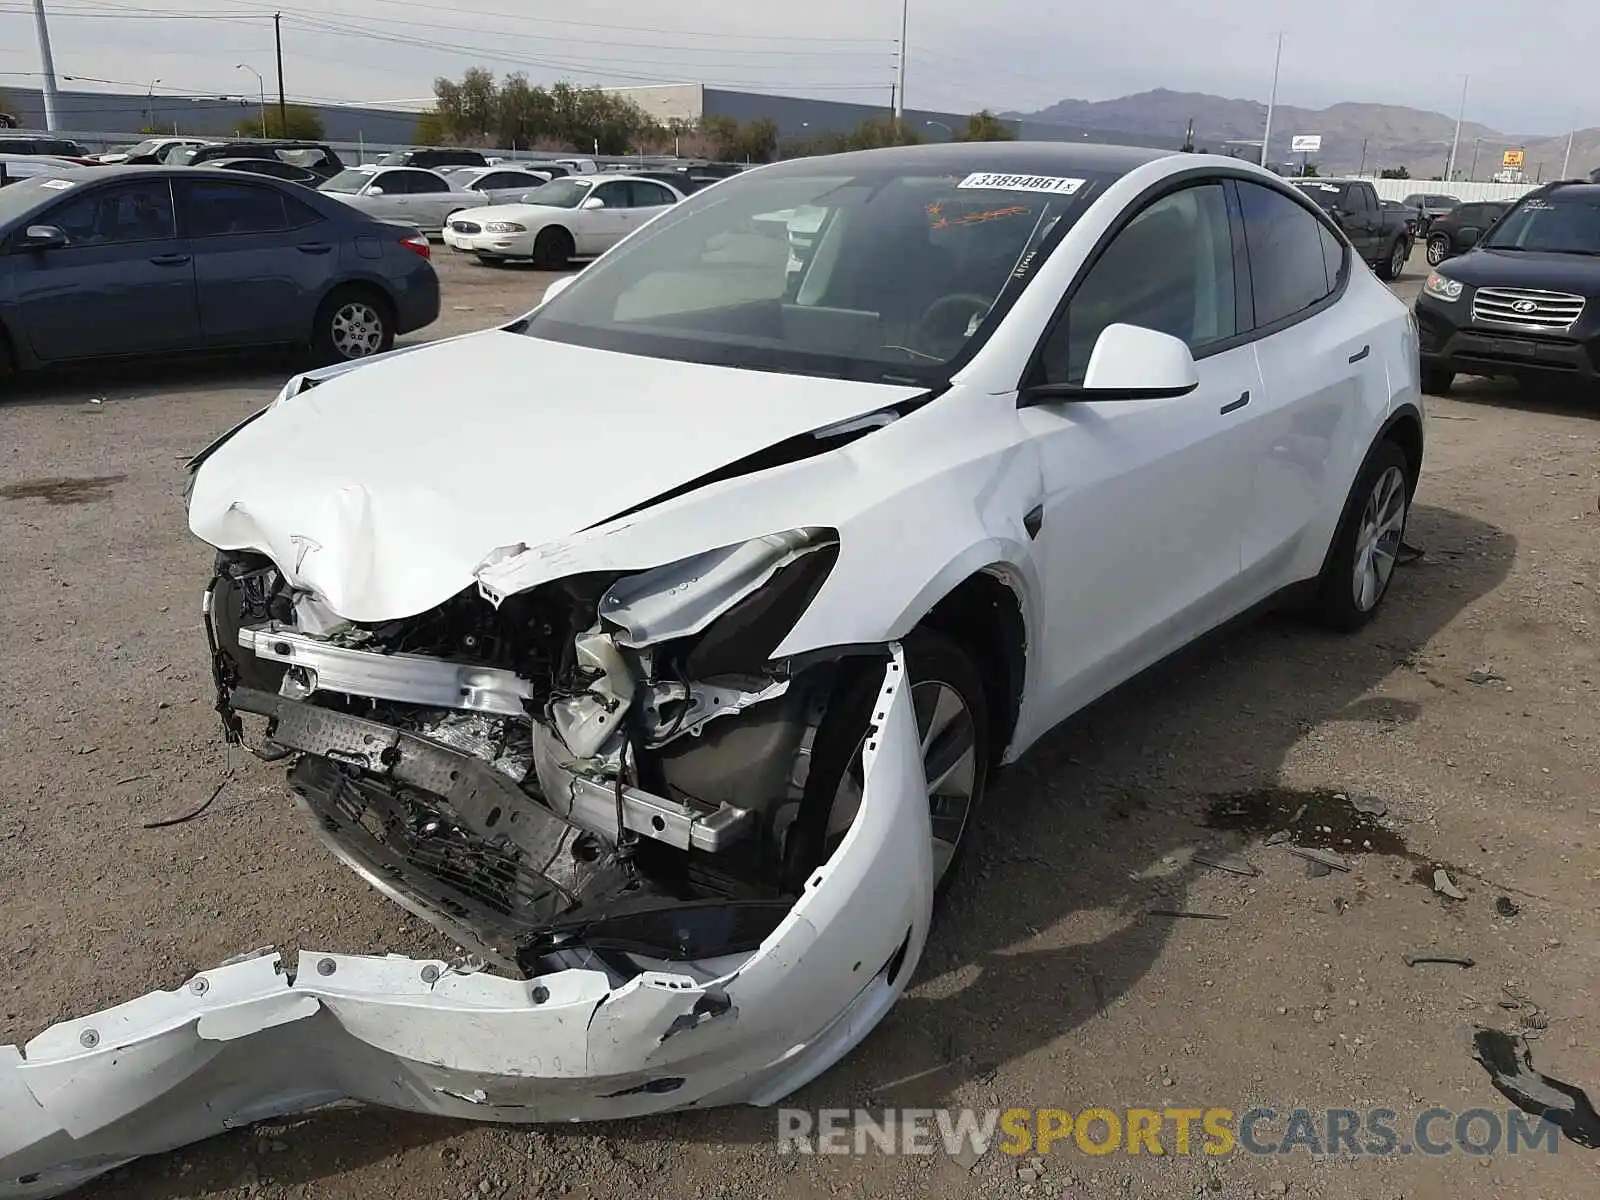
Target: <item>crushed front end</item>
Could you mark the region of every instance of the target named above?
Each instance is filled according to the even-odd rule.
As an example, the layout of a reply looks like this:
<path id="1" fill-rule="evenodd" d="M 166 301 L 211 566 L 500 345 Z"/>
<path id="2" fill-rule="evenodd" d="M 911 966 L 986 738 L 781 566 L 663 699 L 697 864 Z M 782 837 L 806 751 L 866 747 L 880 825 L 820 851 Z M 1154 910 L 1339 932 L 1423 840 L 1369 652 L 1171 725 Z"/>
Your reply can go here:
<path id="1" fill-rule="evenodd" d="M 848 1053 L 894 1003 L 919 959 L 932 906 L 931 826 L 919 736 L 898 644 L 775 660 L 773 653 L 827 577 L 838 548 L 833 531 L 807 528 L 757 539 L 644 572 L 571 575 L 507 597 L 477 586 L 420 615 L 373 624 L 344 620 L 263 554 L 224 550 L 204 602 L 220 712 L 228 738 L 286 764 L 291 790 L 333 852 L 382 891 L 439 928 L 487 965 L 304 952 L 291 973 L 273 955 L 243 959 L 105 1012 L 53 1027 L 24 1047 L 0 1047 L 0 1197 L 54 1195 L 123 1162 L 258 1120 L 345 1099 L 503 1122 L 596 1119 L 726 1103 L 774 1103 Z M 843 832 L 827 822 L 838 788 L 840 695 L 861 697 L 847 756 L 858 802 Z"/>

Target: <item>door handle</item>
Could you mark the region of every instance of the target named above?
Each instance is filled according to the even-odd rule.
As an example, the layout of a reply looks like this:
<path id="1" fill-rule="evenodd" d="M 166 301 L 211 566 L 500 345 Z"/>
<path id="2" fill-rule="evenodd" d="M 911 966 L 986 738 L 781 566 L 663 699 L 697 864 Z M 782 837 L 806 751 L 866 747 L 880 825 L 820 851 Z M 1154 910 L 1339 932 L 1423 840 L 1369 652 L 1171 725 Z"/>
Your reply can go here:
<path id="1" fill-rule="evenodd" d="M 297 246 L 296 249 L 303 253 L 316 255 L 328 253 L 331 249 L 331 244 L 327 243 L 305 243 Z"/>
<path id="2" fill-rule="evenodd" d="M 1220 413 L 1224 415 L 1231 413 L 1240 409 L 1247 405 L 1250 400 L 1250 392 L 1246 389 L 1238 399 L 1221 407 Z"/>
<path id="3" fill-rule="evenodd" d="M 186 264 L 191 261 L 191 256 L 187 254 L 172 253 L 152 257 L 149 261 L 154 265 L 163 266 L 173 266 Z"/>
<path id="4" fill-rule="evenodd" d="M 1359 351 L 1349 356 L 1348 361 L 1353 364 L 1359 362 L 1368 357 L 1371 347 L 1369 343 L 1362 347 Z"/>

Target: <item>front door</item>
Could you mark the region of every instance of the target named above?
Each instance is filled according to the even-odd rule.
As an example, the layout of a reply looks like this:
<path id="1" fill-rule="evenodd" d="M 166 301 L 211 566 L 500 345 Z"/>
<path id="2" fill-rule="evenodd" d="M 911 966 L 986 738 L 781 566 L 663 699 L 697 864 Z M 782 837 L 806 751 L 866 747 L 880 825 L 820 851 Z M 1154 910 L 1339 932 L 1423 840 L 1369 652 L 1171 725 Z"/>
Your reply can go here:
<path id="1" fill-rule="evenodd" d="M 578 254 L 583 255 L 599 255 L 617 243 L 630 231 L 637 215 L 634 209 L 630 182 L 625 180 L 612 180 L 601 184 L 593 189 L 585 202 L 596 199 L 602 201 L 602 207 L 594 209 L 582 209 L 582 218 L 578 232 Z"/>
<path id="2" fill-rule="evenodd" d="M 1233 239 L 1223 185 L 1209 181 L 1158 197 L 1119 232 L 1085 274 L 1043 346 L 1041 382 L 1081 383 L 1096 337 L 1107 325 L 1122 321 L 1183 338 L 1196 355 L 1199 387 L 1178 399 L 1072 402 L 1026 408 L 1019 415 L 1037 448 L 1043 489 L 1038 541 L 1045 611 L 1042 651 L 1041 719 L 1051 725 L 1240 610 L 1240 532 L 1250 500 L 1251 480 L 1239 424 L 1262 385 L 1253 344 L 1230 344 L 1239 331 Z"/>
<path id="3" fill-rule="evenodd" d="M 68 184 L 61 203 L 41 213 L 32 224 L 60 227 L 69 239 L 64 247 L 40 251 L 21 250 L 11 255 L 14 294 L 23 337 L 40 361 L 53 362 L 192 349 L 200 345 L 200 323 L 191 246 L 177 231 L 171 187 L 165 177 L 96 185 Z"/>

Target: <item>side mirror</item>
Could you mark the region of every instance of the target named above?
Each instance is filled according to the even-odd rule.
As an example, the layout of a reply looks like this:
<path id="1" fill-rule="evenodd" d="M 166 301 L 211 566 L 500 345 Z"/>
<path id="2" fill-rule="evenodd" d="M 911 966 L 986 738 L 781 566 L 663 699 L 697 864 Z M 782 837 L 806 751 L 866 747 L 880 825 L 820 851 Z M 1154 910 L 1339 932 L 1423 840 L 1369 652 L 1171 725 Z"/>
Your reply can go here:
<path id="1" fill-rule="evenodd" d="M 366 194 L 376 196 L 385 194 L 385 190 L 382 186 L 375 185 L 368 187 Z"/>
<path id="2" fill-rule="evenodd" d="M 583 201 L 581 208 L 584 210 L 598 210 L 606 207 L 604 200 L 598 197 L 590 197 Z"/>
<path id="3" fill-rule="evenodd" d="M 568 275 L 554 281 L 548 285 L 542 297 L 541 304 L 545 303 L 554 298 L 572 284 L 576 277 L 575 275 Z"/>
<path id="4" fill-rule="evenodd" d="M 27 227 L 19 243 L 20 248 L 38 251 L 59 249 L 68 245 L 68 237 L 60 227 L 45 225 L 33 225 Z"/>
<path id="5" fill-rule="evenodd" d="M 1166 399 L 1187 395 L 1198 387 L 1199 379 L 1196 365 L 1187 344 L 1179 338 L 1147 328 L 1117 322 L 1106 327 L 1095 341 L 1082 384 L 1045 384 L 1025 389 L 1021 399 L 1024 405 L 1070 401 L 1100 401 Z"/>

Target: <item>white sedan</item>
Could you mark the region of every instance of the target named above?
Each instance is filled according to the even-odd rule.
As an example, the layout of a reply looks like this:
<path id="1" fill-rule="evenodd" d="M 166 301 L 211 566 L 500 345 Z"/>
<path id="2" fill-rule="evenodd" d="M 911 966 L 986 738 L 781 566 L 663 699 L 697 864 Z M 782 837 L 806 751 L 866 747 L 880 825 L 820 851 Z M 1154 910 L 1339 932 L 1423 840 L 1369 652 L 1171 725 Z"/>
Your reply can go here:
<path id="1" fill-rule="evenodd" d="M 463 209 L 488 205 L 494 198 L 486 192 L 467 188 L 464 184 L 433 170 L 423 168 L 363 166 L 343 170 L 319 185 L 318 190 L 365 212 L 376 219 L 405 223 L 431 235 L 439 234 L 451 214 Z"/>
<path id="2" fill-rule="evenodd" d="M 1312 201 L 1270 173 L 1228 157 L 1021 141 L 904 147 L 767 165 L 716 185 L 665 212 L 508 326 L 305 374 L 194 460 L 189 528 L 219 553 L 204 607 L 224 735 L 285 761 L 300 808 L 342 861 L 491 967 L 310 949 L 285 962 L 263 952 L 0 1051 L 0 1180 L 37 1174 L 55 1187 L 247 1122 L 344 1097 L 474 1120 L 549 1122 L 781 1100 L 857 1046 L 906 988 L 986 797 L 986 779 L 1096 698 L 1216 627 L 1270 602 L 1300 604 L 1325 626 L 1353 632 L 1373 619 L 1391 586 L 1424 451 L 1417 336 L 1410 316 Z"/>
<path id="3" fill-rule="evenodd" d="M 452 216 L 446 224 L 442 239 L 451 248 L 475 254 L 486 265 L 499 265 L 511 260 L 530 261 L 542 269 L 561 270 L 574 258 L 591 258 L 602 254 L 640 226 L 684 199 L 678 189 L 658 180 L 624 174 L 600 173 L 556 179 L 522 196 L 518 203 L 496 205 Z"/>

